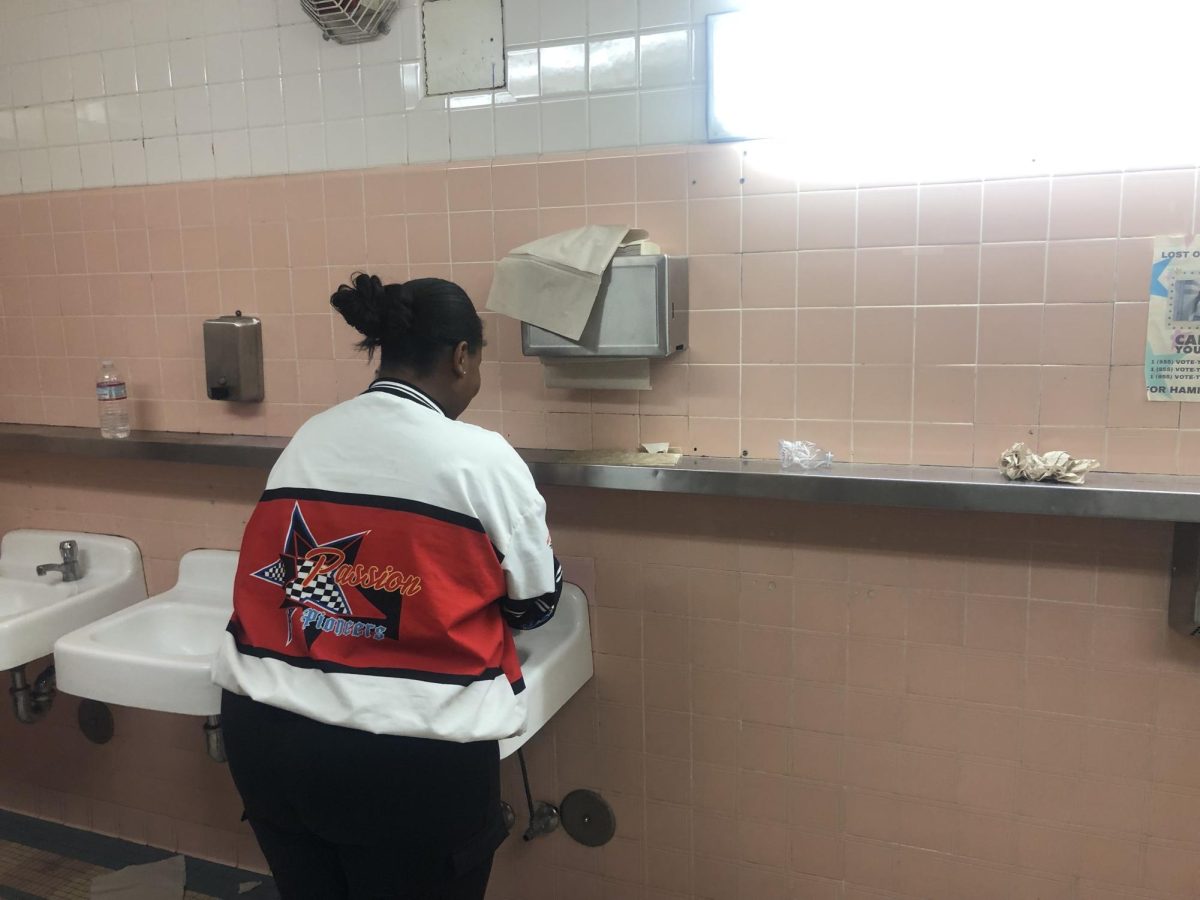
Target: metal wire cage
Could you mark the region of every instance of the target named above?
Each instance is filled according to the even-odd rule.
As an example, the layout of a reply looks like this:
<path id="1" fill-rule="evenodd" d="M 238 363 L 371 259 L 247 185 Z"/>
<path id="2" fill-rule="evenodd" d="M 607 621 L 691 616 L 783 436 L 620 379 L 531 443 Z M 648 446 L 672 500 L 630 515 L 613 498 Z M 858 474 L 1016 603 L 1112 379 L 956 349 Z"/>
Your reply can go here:
<path id="1" fill-rule="evenodd" d="M 304 10 L 322 30 L 326 40 L 333 40 L 341 44 L 350 44 L 368 41 L 388 32 L 390 18 L 397 8 L 398 0 L 300 0 Z"/>

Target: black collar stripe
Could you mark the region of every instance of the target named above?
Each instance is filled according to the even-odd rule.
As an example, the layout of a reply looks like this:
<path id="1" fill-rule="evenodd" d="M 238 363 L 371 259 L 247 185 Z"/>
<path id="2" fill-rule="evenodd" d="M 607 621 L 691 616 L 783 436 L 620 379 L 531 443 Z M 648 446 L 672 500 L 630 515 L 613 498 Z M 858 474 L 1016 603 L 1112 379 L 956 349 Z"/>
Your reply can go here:
<path id="1" fill-rule="evenodd" d="M 433 399 L 423 392 L 407 383 L 384 380 L 377 380 L 367 389 L 367 393 L 376 392 L 385 393 L 415 402 L 443 415 L 444 411 Z"/>

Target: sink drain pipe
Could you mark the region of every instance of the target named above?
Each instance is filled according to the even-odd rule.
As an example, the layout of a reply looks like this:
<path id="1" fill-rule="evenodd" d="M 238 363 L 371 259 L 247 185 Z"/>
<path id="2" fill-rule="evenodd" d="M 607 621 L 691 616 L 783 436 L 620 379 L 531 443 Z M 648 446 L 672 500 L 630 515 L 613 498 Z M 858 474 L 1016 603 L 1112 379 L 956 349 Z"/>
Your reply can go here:
<path id="1" fill-rule="evenodd" d="M 560 822 L 560 816 L 558 808 L 552 804 L 542 801 L 537 802 L 533 800 L 525 757 L 522 749 L 518 749 L 517 754 L 520 765 L 524 790 L 529 812 L 529 826 L 521 837 L 526 843 L 540 836 L 547 835 L 558 829 Z"/>
<path id="2" fill-rule="evenodd" d="M 207 716 L 203 727 L 207 754 L 210 758 L 219 763 L 226 763 L 227 761 L 220 716 Z"/>
<path id="3" fill-rule="evenodd" d="M 24 666 L 14 668 L 10 670 L 11 681 L 10 694 L 15 717 L 23 724 L 35 724 L 49 712 L 56 692 L 55 668 L 51 664 L 36 679 L 31 686 L 28 681 Z"/>

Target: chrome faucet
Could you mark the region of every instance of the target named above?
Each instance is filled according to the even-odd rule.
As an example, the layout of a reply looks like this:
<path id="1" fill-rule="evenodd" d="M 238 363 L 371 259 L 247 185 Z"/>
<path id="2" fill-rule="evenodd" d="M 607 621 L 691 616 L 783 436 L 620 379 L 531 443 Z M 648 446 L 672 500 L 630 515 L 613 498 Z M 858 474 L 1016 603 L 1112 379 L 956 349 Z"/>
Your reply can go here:
<path id="1" fill-rule="evenodd" d="M 77 581 L 81 579 L 83 574 L 78 554 L 78 546 L 76 540 L 66 540 L 59 543 L 59 549 L 62 560 L 61 564 L 41 564 L 36 567 L 37 576 L 42 576 L 52 571 L 60 572 L 64 583 Z"/>

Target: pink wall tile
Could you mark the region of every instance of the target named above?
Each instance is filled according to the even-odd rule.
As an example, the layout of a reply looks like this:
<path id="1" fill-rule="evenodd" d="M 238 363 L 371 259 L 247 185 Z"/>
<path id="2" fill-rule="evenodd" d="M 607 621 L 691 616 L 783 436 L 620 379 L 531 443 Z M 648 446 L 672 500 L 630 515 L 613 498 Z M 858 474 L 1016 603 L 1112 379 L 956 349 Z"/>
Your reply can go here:
<path id="1" fill-rule="evenodd" d="M 651 239 L 661 247 L 665 253 L 677 255 L 685 254 L 689 245 L 689 215 L 688 204 L 682 201 L 640 203 L 636 205 L 636 227 L 647 230 Z M 729 228 L 729 237 L 724 240 L 732 240 L 732 230 Z M 543 229 L 547 222 L 543 219 Z M 712 252 L 723 252 L 718 249 Z"/>
<path id="2" fill-rule="evenodd" d="M 194 227 L 211 227 L 215 224 L 213 190 L 212 185 L 207 183 L 197 183 L 195 184 L 183 184 L 178 187 L 178 198 L 180 214 L 180 226 L 185 228 Z"/>
<path id="3" fill-rule="evenodd" d="M 782 194 L 781 195 L 747 196 L 742 202 L 743 214 L 742 237 L 744 251 L 748 253 L 793 250 L 799 249 L 797 233 L 798 221 L 798 201 L 796 195 Z"/>
<path id="4" fill-rule="evenodd" d="M 1121 301 L 1143 302 L 1148 292 L 1146 273 L 1150 271 L 1153 257 L 1154 240 L 1150 238 L 1128 238 L 1118 241 L 1117 279 L 1116 300 Z"/>
<path id="5" fill-rule="evenodd" d="M 804 250 L 846 248 L 856 246 L 857 196 L 855 191 L 804 192 L 798 196 L 799 225 L 799 248 Z M 787 224 L 781 221 L 781 227 Z"/>
<path id="6" fill-rule="evenodd" d="M 741 313 L 734 311 L 698 311 L 690 315 L 688 360 L 693 363 L 738 364 L 741 358 Z"/>
<path id="7" fill-rule="evenodd" d="M 284 223 L 253 223 L 251 230 L 252 255 L 254 266 L 272 268 L 286 268 L 289 264 L 287 236 L 287 229 Z M 216 268 L 215 232 L 208 229 L 184 229 L 185 259 L 188 269 Z M 193 242 L 207 239 L 212 241 L 212 264 L 207 266 L 193 264 L 187 253 L 190 235 Z"/>
<path id="8" fill-rule="evenodd" d="M 497 256 L 503 256 L 516 247 L 535 240 L 539 235 L 539 219 L 537 209 L 525 210 L 497 211 L 494 215 L 495 238 Z"/>
<path id="9" fill-rule="evenodd" d="M 856 366 L 854 372 L 854 391 L 853 410 L 855 420 L 880 421 L 907 421 L 911 419 L 912 389 L 911 376 L 907 368 L 894 366 Z"/>
<path id="10" fill-rule="evenodd" d="M 53 242 L 53 249 L 56 267 L 56 271 L 60 274 L 81 274 L 87 272 L 83 236 L 81 231 L 54 235 Z"/>
<path id="11" fill-rule="evenodd" d="M 916 243 L 917 212 L 917 187 L 894 187 L 865 189 L 859 192 L 858 206 L 857 247 L 908 246 Z"/>
<path id="12" fill-rule="evenodd" d="M 742 295 L 744 308 L 793 308 L 796 304 L 796 277 L 797 253 L 765 253 L 761 254 L 748 254 L 743 257 L 742 274 Z"/>
<path id="13" fill-rule="evenodd" d="M 1187 169 L 1176 171 L 1146 172 L 1133 172 L 1125 174 L 1121 218 L 1121 236 L 1151 236 L 1165 234 L 1190 233 L 1194 227 L 1194 199 L 1196 195 L 1195 170 Z"/>
<path id="14" fill-rule="evenodd" d="M 1043 367 L 1042 378 L 1042 396 L 1040 412 L 1040 422 L 1043 426 L 1092 427 L 1103 427 L 1107 420 L 1109 401 L 1108 368 L 1100 366 L 1055 366 Z M 1043 434 L 1043 439 L 1049 439 L 1048 435 Z"/>
<path id="15" fill-rule="evenodd" d="M 744 191 L 748 194 L 775 194 L 795 192 L 797 188 L 797 177 L 792 171 L 790 152 L 765 145 L 765 144 L 744 144 L 740 149 L 743 157 L 742 172 L 744 179 Z"/>
<path id="16" fill-rule="evenodd" d="M 50 203 L 48 197 L 23 197 L 18 200 L 19 210 L 20 234 L 49 234 L 53 230 L 50 221 Z"/>
<path id="17" fill-rule="evenodd" d="M 322 175 L 288 175 L 283 182 L 283 214 L 287 222 L 298 222 L 325 218 L 327 212 L 326 203 L 326 182 Z M 367 173 L 364 179 L 364 208 L 372 212 L 384 212 L 394 204 L 399 207 L 390 211 L 401 211 L 403 207 L 403 181 L 399 173 Z M 356 207 L 352 201 L 334 197 L 334 207 L 343 206 Z M 337 192 L 337 182 L 331 181 L 329 185 L 330 192 Z M 258 221 L 275 221 L 275 217 L 261 217 Z M 246 216 L 250 215 L 250 207 L 247 201 Z"/>
<path id="18" fill-rule="evenodd" d="M 850 309 L 818 309 L 798 309 L 796 323 L 796 362 L 802 365 L 842 363 L 854 357 L 854 329 L 855 311 Z"/>
<path id="19" fill-rule="evenodd" d="M 583 205 L 586 201 L 586 172 L 584 160 L 578 160 L 554 163 L 545 163 L 538 166 L 539 197 L 540 205 L 544 207 Z"/>
<path id="20" fill-rule="evenodd" d="M 1042 361 L 1049 364 L 1074 365 L 1108 365 L 1111 353 L 1113 326 L 1113 307 L 1109 304 L 1054 304 L 1046 307 L 1043 323 L 1042 348 Z"/>
<path id="21" fill-rule="evenodd" d="M 144 272 L 150 270 L 150 251 L 148 235 L 146 230 L 117 230 L 116 239 L 119 272 Z"/>
<path id="22" fill-rule="evenodd" d="M 957 244 L 975 244 L 979 242 L 983 185 L 979 183 L 923 185 L 920 192 L 918 242 L 924 245 Z"/>
<path id="23" fill-rule="evenodd" d="M 849 421 L 851 417 L 851 403 L 853 391 L 853 366 L 808 366 L 802 364 L 796 368 L 796 414 L 798 419 L 810 420 L 817 419 L 842 420 Z M 813 440 L 805 434 L 802 438 Z"/>
<path id="24" fill-rule="evenodd" d="M 1139 366 L 1120 366 L 1111 368 L 1110 393 L 1108 424 L 1115 427 L 1174 428 L 1179 426 L 1181 404 L 1164 401 L 1152 401 L 1147 398 L 1143 368 Z"/>
<path id="25" fill-rule="evenodd" d="M 883 422 L 868 422 L 855 423 L 853 439 L 853 453 L 855 461 L 877 463 L 906 464 L 911 461 L 911 438 L 912 424 L 906 424 Z"/>
<path id="26" fill-rule="evenodd" d="M 252 265 L 252 234 L 248 220 L 242 223 L 218 226 L 216 232 L 218 263 L 222 269 L 247 268 Z M 289 229 L 288 236 L 291 258 L 305 260 L 308 265 L 314 264 L 310 253 L 316 250 L 315 241 L 305 239 L 308 233 L 319 230 L 320 238 L 319 252 L 321 261 L 325 260 L 324 235 L 324 220 L 309 223 L 297 224 L 294 229 Z M 117 231 L 118 241 L 123 232 Z"/>
<path id="27" fill-rule="evenodd" d="M 855 306 L 881 306 L 912 305 L 914 299 L 916 274 L 916 257 L 911 249 L 886 248 L 861 250 L 856 253 Z"/>
<path id="28" fill-rule="evenodd" d="M 1046 244 L 1041 243 L 1019 244 L 984 244 L 981 249 L 980 303 L 1017 303 L 1042 302 L 1044 294 L 1045 276 Z"/>
<path id="29" fill-rule="evenodd" d="M 807 251 L 797 254 L 797 302 L 800 307 L 847 306 L 853 305 L 855 288 L 855 252 L 848 250 L 833 250 L 829 251 Z"/>
<path id="30" fill-rule="evenodd" d="M 360 217 L 344 217 L 325 220 L 326 232 L 326 251 L 328 260 L 331 265 L 352 269 L 361 268 L 366 261 L 367 256 L 364 220 Z M 443 217 L 429 217 L 438 221 L 429 227 L 435 235 L 447 219 Z M 441 262 L 447 260 L 448 256 L 438 259 L 430 259 L 429 262 Z M 448 250 L 440 251 L 448 254 Z"/>
<path id="31" fill-rule="evenodd" d="M 740 218 L 741 200 L 734 198 L 721 198 L 708 200 L 695 200 L 688 203 L 688 244 L 690 254 L 738 253 L 742 248 L 742 228 Z M 652 233 L 651 238 L 657 240 Z"/>
<path id="32" fill-rule="evenodd" d="M 211 228 L 190 228 L 180 231 L 180 238 L 182 253 L 180 268 L 184 270 L 212 270 L 217 268 L 217 254 L 215 230 Z M 286 238 L 281 230 L 275 250 L 282 249 L 282 256 L 277 252 L 273 257 L 264 253 L 264 257 L 273 267 L 287 268 Z M 256 265 L 267 265 L 268 262 L 259 263 L 256 255 L 255 259 Z"/>
<path id="33" fill-rule="evenodd" d="M 975 307 L 918 307 L 916 311 L 916 333 L 915 358 L 918 365 L 974 364 L 976 358 L 977 333 L 979 313 Z"/>
<path id="34" fill-rule="evenodd" d="M 443 263 L 450 261 L 449 222 L 448 215 L 428 214 L 430 215 L 411 215 L 407 217 L 408 231 L 409 257 L 413 264 Z M 334 262 L 331 256 L 329 262 Z"/>
<path id="35" fill-rule="evenodd" d="M 686 153 L 671 153 L 640 154 L 636 159 L 637 198 L 638 202 L 651 201 L 669 201 L 686 199 L 688 195 L 688 159 Z"/>
<path id="36" fill-rule="evenodd" d="M 689 260 L 689 309 L 694 310 L 721 309 L 735 309 L 741 306 L 741 280 L 742 258 L 736 255 L 718 255 L 692 256 Z"/>
<path id="37" fill-rule="evenodd" d="M 527 209 L 538 207 L 538 166 L 526 163 L 513 165 L 498 165 L 494 167 L 492 182 L 492 195 L 495 210 Z"/>
<path id="38" fill-rule="evenodd" d="M 585 164 L 586 194 L 588 204 L 609 204 L 632 203 L 638 199 L 637 191 L 638 181 L 637 158 L 629 156 L 617 156 L 613 157 L 588 159 Z M 665 199 L 678 199 L 673 197 Z"/>
<path id="39" fill-rule="evenodd" d="M 1041 361 L 1041 339 L 1045 312 L 1042 306 L 1027 305 L 1013 306 L 981 307 L 979 322 L 979 345 L 978 356 L 980 364 L 1009 364 L 1036 363 Z"/>
<path id="40" fill-rule="evenodd" d="M 978 372 L 976 409 L 976 423 L 992 425 L 1021 425 L 1032 424 L 1037 421 L 1041 379 L 1039 369 L 1035 366 L 981 366 Z"/>
<path id="41" fill-rule="evenodd" d="M 1108 238 L 1117 236 L 1121 201 L 1122 176 L 1118 174 L 1058 177 L 1052 180 L 1049 235 L 1050 240 L 1082 238 Z"/>
<path id="42" fill-rule="evenodd" d="M 980 252 L 977 245 L 921 247 L 917 252 L 917 286 L 916 301 L 918 305 L 977 303 L 979 294 L 979 282 Z"/>
<path id="43" fill-rule="evenodd" d="M 448 173 L 448 203 L 451 212 L 493 209 L 492 192 L 492 171 L 490 166 L 469 166 L 467 167 L 452 167 Z"/>
<path id="44" fill-rule="evenodd" d="M 49 234 L 52 230 L 52 224 L 49 197 L 23 197 L 19 199 L 19 210 L 20 232 L 24 234 Z"/>
<path id="45" fill-rule="evenodd" d="M 688 431 L 686 444 L 691 447 L 691 452 L 704 456 L 736 456 L 740 454 L 739 439 L 739 420 L 735 419 L 690 417 L 688 421 Z"/>
<path id="46" fill-rule="evenodd" d="M 416 214 L 432 214 L 448 212 L 448 178 L 444 168 L 423 168 L 415 167 L 404 170 L 405 212 Z"/>
<path id="47" fill-rule="evenodd" d="M 913 357 L 913 333 L 914 327 L 913 310 L 905 308 L 860 308 L 855 311 L 854 362 L 860 364 L 911 364 Z"/>
<path id="48" fill-rule="evenodd" d="M 1110 302 L 1114 299 L 1116 267 L 1116 240 L 1111 240 L 1051 242 L 1048 247 L 1045 298 L 1047 302 Z"/>
<path id="49" fill-rule="evenodd" d="M 689 387 L 688 412 L 690 416 L 738 418 L 740 407 L 741 368 L 737 366 L 691 365 L 689 373 Z"/>
<path id="50" fill-rule="evenodd" d="M 935 424 L 918 422 L 913 425 L 913 457 L 928 461 L 932 465 L 961 466 L 971 466 L 973 458 L 973 426 L 969 424 Z"/>
<path id="51" fill-rule="evenodd" d="M 986 182 L 984 186 L 982 230 L 982 240 L 986 242 L 1035 241 L 1045 240 L 1048 235 L 1050 189 L 1050 178 Z"/>
<path id="52" fill-rule="evenodd" d="M 785 366 L 743 365 L 741 383 L 741 413 L 744 418 L 771 419 L 792 419 L 795 413 L 795 383 L 793 369 Z"/>
<path id="53" fill-rule="evenodd" d="M 690 146 L 688 154 L 689 196 L 694 198 L 724 196 L 736 196 L 741 193 L 742 149 L 736 146 Z"/>
<path id="54" fill-rule="evenodd" d="M 919 422 L 968 423 L 974 420 L 975 390 L 976 371 L 974 367 L 918 366 L 915 371 L 914 388 L 914 419 Z"/>
<path id="55" fill-rule="evenodd" d="M 792 309 L 782 310 L 745 310 L 741 317 L 741 360 L 743 364 L 763 363 L 782 364 L 792 364 L 796 362 L 796 311 Z"/>

